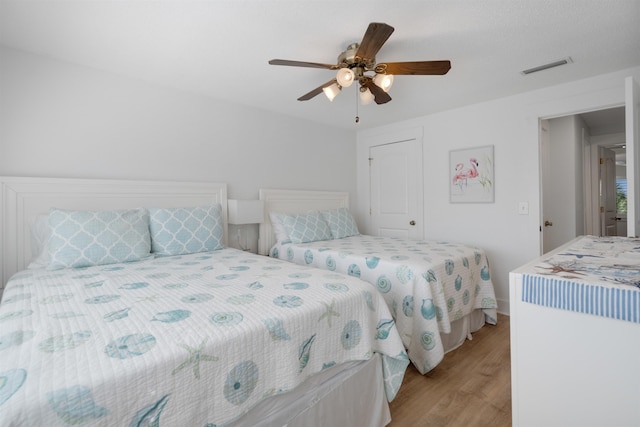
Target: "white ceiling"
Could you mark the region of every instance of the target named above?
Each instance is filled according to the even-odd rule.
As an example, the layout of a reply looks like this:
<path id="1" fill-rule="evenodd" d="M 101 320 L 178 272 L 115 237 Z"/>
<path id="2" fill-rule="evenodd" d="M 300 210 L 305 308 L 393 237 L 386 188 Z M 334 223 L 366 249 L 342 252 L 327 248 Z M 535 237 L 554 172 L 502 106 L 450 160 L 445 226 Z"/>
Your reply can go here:
<path id="1" fill-rule="evenodd" d="M 194 1 L 0 0 L 0 43 L 11 47 L 129 76 L 217 98 L 348 129 L 362 129 L 578 79 L 640 65 L 640 0 L 456 0 L 384 1 L 272 0 Z M 322 94 L 304 103 L 295 99 L 334 77 L 330 70 L 267 65 L 272 58 L 328 63 L 333 63 L 349 43 L 360 41 L 369 22 L 386 22 L 396 29 L 377 55 L 378 62 L 450 59 L 453 69 L 445 76 L 397 76 L 390 94 L 394 100 L 385 105 L 359 106 L 360 123 L 356 126 L 356 85 L 345 89 L 331 104 Z M 573 63 L 526 76 L 519 71 L 571 56 Z"/>
<path id="2" fill-rule="evenodd" d="M 617 107 L 614 108 L 588 112 L 580 115 L 590 129 L 590 135 L 592 136 L 612 134 L 625 132 L 625 107 Z"/>

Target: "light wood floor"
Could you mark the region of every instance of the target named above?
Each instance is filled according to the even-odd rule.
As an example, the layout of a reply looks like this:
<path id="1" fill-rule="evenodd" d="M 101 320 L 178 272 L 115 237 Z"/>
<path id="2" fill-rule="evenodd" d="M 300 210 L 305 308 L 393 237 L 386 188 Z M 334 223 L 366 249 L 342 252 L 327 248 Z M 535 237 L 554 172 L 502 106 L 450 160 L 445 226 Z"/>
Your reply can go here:
<path id="1" fill-rule="evenodd" d="M 413 365 L 409 366 L 402 385 L 397 396 L 390 404 L 392 421 L 390 427 L 442 426 L 451 427 L 461 426 L 468 427 L 485 426 L 498 427 L 511 425 L 510 349 L 509 316 L 499 315 L 497 325 L 486 325 L 479 331 L 474 334 L 471 341 L 467 340 L 461 347 L 445 355 L 444 359 L 436 368 L 425 375 L 420 375 Z"/>

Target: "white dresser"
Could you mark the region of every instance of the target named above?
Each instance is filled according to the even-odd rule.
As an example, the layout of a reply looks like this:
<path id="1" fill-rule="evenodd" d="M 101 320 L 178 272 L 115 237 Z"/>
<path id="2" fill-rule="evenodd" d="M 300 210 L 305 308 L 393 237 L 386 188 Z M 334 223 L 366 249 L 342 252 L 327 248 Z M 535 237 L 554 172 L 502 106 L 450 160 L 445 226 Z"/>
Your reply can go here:
<path id="1" fill-rule="evenodd" d="M 510 273 L 510 300 L 512 399 L 513 426 L 612 427 L 640 426 L 640 239 L 614 238 L 599 238 L 584 235 Z"/>

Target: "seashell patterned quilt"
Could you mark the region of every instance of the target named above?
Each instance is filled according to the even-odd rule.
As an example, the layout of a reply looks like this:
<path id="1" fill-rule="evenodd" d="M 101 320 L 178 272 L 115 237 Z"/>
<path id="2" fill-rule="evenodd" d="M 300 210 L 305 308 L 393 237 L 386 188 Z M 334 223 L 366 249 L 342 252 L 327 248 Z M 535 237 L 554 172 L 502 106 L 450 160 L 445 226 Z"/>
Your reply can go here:
<path id="1" fill-rule="evenodd" d="M 411 240 L 392 237 L 357 235 L 338 239 L 296 244 L 288 242 L 277 243 L 270 251 L 270 256 L 301 265 L 305 265 L 358 277 L 375 286 L 389 307 L 412 362 L 420 372 L 424 374 L 434 368 L 444 358 L 444 350 L 440 334 L 451 332 L 451 323 L 478 309 L 484 310 L 486 321 L 493 324 L 497 323 L 497 303 L 491 278 L 488 258 L 484 250 L 474 246 L 448 242 Z"/>
<path id="2" fill-rule="evenodd" d="M 348 361 L 370 359 L 375 351 L 382 354 L 386 393 L 389 401 L 396 395 L 409 361 L 390 312 L 376 288 L 355 278 L 301 266 L 233 249 L 223 249 L 210 252 L 156 258 L 137 262 L 52 271 L 28 270 L 15 274 L 6 286 L 0 308 L 0 425 L 39 425 L 56 426 L 79 425 L 121 426 L 128 425 L 171 425 L 220 426 L 237 419 L 266 397 L 289 391 L 316 373 Z"/>

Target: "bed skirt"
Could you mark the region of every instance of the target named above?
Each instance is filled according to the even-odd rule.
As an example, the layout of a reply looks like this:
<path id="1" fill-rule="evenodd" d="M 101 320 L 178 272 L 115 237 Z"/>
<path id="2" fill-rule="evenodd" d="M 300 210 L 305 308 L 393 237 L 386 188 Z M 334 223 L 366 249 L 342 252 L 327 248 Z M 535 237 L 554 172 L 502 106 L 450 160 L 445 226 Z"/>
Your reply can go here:
<path id="1" fill-rule="evenodd" d="M 447 334 L 440 333 L 443 345 L 444 351 L 446 353 L 456 349 L 464 343 L 466 339 L 472 339 L 471 334 L 482 328 L 485 324 L 485 314 L 482 309 L 476 309 L 466 316 L 451 323 L 451 332 Z"/>
<path id="2" fill-rule="evenodd" d="M 360 426 L 381 427 L 390 423 L 391 419 L 388 403 L 385 395 L 382 374 L 382 364 L 380 355 L 376 352 L 373 358 L 366 361 L 357 361 L 333 367 L 309 379 L 293 391 L 266 399 L 259 404 L 250 412 L 230 425 L 234 427 L 247 426 L 265 427 L 270 426 L 304 427 L 313 426 Z"/>

